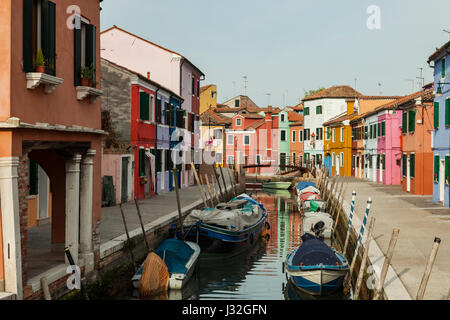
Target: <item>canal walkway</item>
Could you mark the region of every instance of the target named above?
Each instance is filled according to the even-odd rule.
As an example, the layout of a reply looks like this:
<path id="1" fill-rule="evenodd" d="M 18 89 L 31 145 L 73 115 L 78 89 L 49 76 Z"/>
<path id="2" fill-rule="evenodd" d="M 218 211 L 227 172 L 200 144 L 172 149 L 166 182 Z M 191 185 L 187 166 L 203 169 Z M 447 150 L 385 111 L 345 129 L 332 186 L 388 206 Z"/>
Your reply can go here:
<path id="1" fill-rule="evenodd" d="M 359 219 L 363 219 L 368 198 L 371 197 L 373 202 L 370 215 L 375 217 L 376 221 L 373 236 L 380 250 L 386 255 L 394 227 L 400 229 L 400 233 L 391 264 L 395 273 L 388 274 L 385 286 L 385 291 L 392 290 L 396 286 L 396 298 L 403 299 L 415 299 L 432 247 L 435 237 L 441 238 L 442 242 L 429 280 L 424 299 L 429 300 L 447 300 L 450 287 L 450 210 L 434 203 L 431 196 L 418 196 L 403 192 L 401 186 L 388 186 L 352 178 L 339 178 L 349 183 L 345 196 L 345 201 L 350 204 L 352 196 L 352 191 L 356 190 L 357 194 L 355 212 Z M 395 285 L 398 277 L 406 290 L 409 297 Z M 382 266 L 384 258 L 377 258 L 377 265 Z"/>

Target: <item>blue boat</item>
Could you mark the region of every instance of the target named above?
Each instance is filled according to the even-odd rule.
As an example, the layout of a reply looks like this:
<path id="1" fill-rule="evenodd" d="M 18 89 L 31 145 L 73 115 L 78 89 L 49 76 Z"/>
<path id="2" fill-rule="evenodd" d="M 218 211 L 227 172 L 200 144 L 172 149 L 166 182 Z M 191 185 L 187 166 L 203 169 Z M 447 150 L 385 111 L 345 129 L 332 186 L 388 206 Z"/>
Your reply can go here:
<path id="1" fill-rule="evenodd" d="M 288 255 L 283 266 L 283 271 L 286 271 L 289 279 L 297 289 L 312 295 L 318 296 L 329 295 L 335 293 L 342 288 L 344 279 L 349 269 L 348 261 L 343 255 L 329 247 L 321 240 L 309 234 L 305 234 L 302 238 L 303 242 L 301 246 Z"/>
<path id="2" fill-rule="evenodd" d="M 241 252 L 246 249 L 249 245 L 253 245 L 261 237 L 264 228 L 269 228 L 266 221 L 267 215 L 267 211 L 262 204 L 245 194 L 243 194 L 226 203 L 220 204 L 214 208 L 206 208 L 203 210 L 193 210 L 189 216 L 185 219 L 183 227 L 186 239 L 190 241 L 195 241 L 200 245 L 203 257 L 207 254 L 209 258 L 213 258 L 215 254 L 232 256 Z"/>
<path id="3" fill-rule="evenodd" d="M 296 187 L 297 190 L 300 191 L 309 187 L 315 187 L 316 189 L 316 183 L 307 181 L 301 181 L 303 182 L 299 182 Z"/>

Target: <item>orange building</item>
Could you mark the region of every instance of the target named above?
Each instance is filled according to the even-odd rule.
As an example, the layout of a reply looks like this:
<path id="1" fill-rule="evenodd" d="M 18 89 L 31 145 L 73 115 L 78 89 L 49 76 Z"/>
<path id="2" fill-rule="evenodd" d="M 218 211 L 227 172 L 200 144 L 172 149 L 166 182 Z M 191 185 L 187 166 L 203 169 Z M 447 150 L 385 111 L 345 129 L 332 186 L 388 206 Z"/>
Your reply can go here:
<path id="1" fill-rule="evenodd" d="M 288 117 L 290 129 L 290 165 L 303 165 L 303 116 L 295 112 L 290 111 L 292 112 L 288 112 Z"/>
<path id="2" fill-rule="evenodd" d="M 40 278 L 45 274 L 52 287 L 59 288 L 65 286 L 67 262 L 63 248 L 69 247 L 74 260 L 85 272 L 93 271 L 95 265 L 93 240 L 94 231 L 101 216 L 101 155 L 103 132 L 101 128 L 101 106 L 98 98 L 102 93 L 96 84 L 100 79 L 100 60 L 99 49 L 100 1 L 84 0 L 3 0 L 0 9 L 0 90 L 0 196 L 1 200 L 0 261 L 0 290 L 15 294 L 18 299 L 39 297 L 41 293 Z M 39 230 L 30 233 L 28 227 L 28 198 L 35 195 L 42 196 L 52 208 L 50 216 L 45 217 Z M 74 4 L 83 12 L 70 21 L 66 9 Z M 45 61 L 45 70 L 39 67 L 42 55 Z M 46 215 L 47 210 L 42 210 L 38 213 Z"/>
<path id="3" fill-rule="evenodd" d="M 403 103 L 399 104 L 397 107 L 403 111 L 402 132 L 402 183 L 403 191 L 418 195 L 433 195 L 433 153 L 431 143 L 431 134 L 433 131 L 433 105 L 434 97 L 432 88 L 430 88 L 407 97 Z"/>

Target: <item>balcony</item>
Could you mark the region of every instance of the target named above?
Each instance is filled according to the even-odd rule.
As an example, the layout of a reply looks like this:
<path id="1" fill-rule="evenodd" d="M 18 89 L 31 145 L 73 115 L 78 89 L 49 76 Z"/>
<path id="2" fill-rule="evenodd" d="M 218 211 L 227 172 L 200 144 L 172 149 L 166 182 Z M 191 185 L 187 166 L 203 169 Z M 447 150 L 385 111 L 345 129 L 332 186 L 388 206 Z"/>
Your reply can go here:
<path id="1" fill-rule="evenodd" d="M 32 73 L 26 73 L 27 84 L 27 88 L 31 90 L 35 90 L 38 86 L 42 85 L 45 87 L 44 90 L 46 94 L 51 94 L 54 90 L 55 92 L 56 88 L 64 82 L 64 79 L 59 78 L 43 73 L 30 72 Z"/>

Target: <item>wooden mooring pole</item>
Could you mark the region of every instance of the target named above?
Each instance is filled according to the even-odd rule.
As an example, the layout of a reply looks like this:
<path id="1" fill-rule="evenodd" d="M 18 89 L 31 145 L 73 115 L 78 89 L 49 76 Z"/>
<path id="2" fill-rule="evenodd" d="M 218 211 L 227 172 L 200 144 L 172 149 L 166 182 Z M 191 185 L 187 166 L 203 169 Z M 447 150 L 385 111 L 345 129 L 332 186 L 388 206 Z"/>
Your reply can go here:
<path id="1" fill-rule="evenodd" d="M 224 187 L 225 191 L 224 189 L 225 197 L 225 202 L 229 201 L 228 200 L 228 192 L 226 183 L 225 178 L 222 167 L 220 165 L 219 168 L 222 179 Z"/>
<path id="2" fill-rule="evenodd" d="M 436 237 L 434 241 L 434 242 L 430 256 L 420 285 L 416 298 L 416 300 L 423 300 L 428 282 L 434 263 L 436 258 L 441 241 L 441 239 Z"/>
<path id="3" fill-rule="evenodd" d="M 375 218 L 371 216 L 371 219 L 369 223 L 368 231 L 366 241 L 364 247 L 364 252 L 358 276 L 355 287 L 354 296 L 354 300 L 358 300 L 366 268 L 368 260 L 369 249 L 370 247 L 371 238 L 375 223 Z"/>
<path id="4" fill-rule="evenodd" d="M 175 187 L 177 204 L 179 217 L 179 223 L 181 234 L 183 239 L 185 238 L 184 234 L 183 225 L 183 219 L 182 214 L 181 203 L 180 199 L 178 182 L 177 175 L 177 169 L 173 169 L 173 173 L 174 183 Z"/>
<path id="5" fill-rule="evenodd" d="M 143 234 L 145 244 L 148 250 L 149 251 L 150 251 L 150 247 L 147 239 L 145 230 L 141 214 L 139 205 L 136 197 L 134 197 L 135 204 L 137 209 L 137 212 L 141 227 Z"/>
<path id="6" fill-rule="evenodd" d="M 355 190 L 354 190 L 352 194 L 351 211 L 350 213 L 348 225 L 346 237 L 343 250 L 342 252 L 345 257 L 350 237 L 351 233 L 352 219 L 353 219 L 355 204 L 357 194 Z"/>
<path id="7" fill-rule="evenodd" d="M 218 188 L 216 188 L 216 183 L 212 177 L 211 175 L 211 182 L 214 195 L 217 204 L 220 203 L 220 200 L 218 192 Z"/>
<path id="8" fill-rule="evenodd" d="M 126 221 L 122 206 L 122 204 L 121 204 L 119 205 L 123 222 L 127 238 L 127 246 L 129 250 L 130 254 L 135 273 L 137 269 L 135 259 L 132 247 L 131 239 L 130 238 Z"/>
<path id="9" fill-rule="evenodd" d="M 216 179 L 219 189 L 221 197 L 221 200 L 225 202 L 226 202 L 226 199 L 222 191 L 222 188 L 220 182 L 219 177 L 213 165 L 213 169 L 214 175 Z"/>
<path id="10" fill-rule="evenodd" d="M 209 181 L 208 175 L 205 174 L 204 176 L 205 178 L 207 187 L 209 191 L 209 196 L 212 209 L 214 206 L 214 198 L 211 187 Z"/>
<path id="11" fill-rule="evenodd" d="M 398 229 L 394 229 L 393 232 L 389 246 L 385 260 L 383 266 L 380 277 L 380 281 L 374 297 L 374 300 L 379 300 L 383 293 L 383 288 L 384 284 L 387 274 L 392 258 L 395 247 L 399 234 L 400 230 Z"/>
<path id="12" fill-rule="evenodd" d="M 203 187 L 196 170 L 194 163 L 191 162 L 191 167 L 193 171 L 194 175 L 196 181 L 198 186 L 199 186 L 200 194 L 205 208 L 206 206 L 207 208 L 206 196 L 205 191 L 204 193 Z"/>

